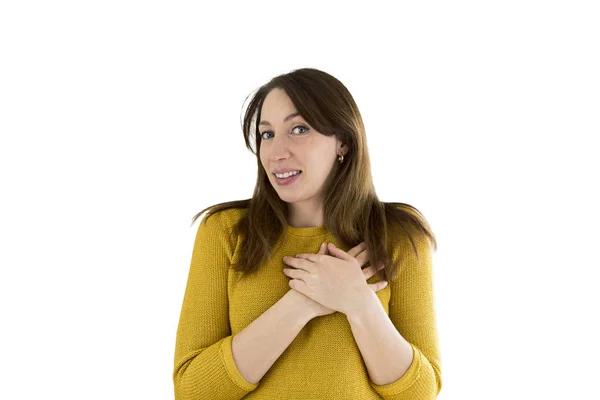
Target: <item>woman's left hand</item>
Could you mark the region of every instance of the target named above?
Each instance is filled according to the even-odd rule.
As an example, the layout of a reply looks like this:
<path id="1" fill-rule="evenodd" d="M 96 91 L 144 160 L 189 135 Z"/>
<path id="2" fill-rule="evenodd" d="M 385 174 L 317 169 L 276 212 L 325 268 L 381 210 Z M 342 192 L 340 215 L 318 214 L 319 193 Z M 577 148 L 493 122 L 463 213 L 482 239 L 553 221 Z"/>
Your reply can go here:
<path id="1" fill-rule="evenodd" d="M 293 267 L 283 271 L 286 276 L 293 278 L 289 282 L 290 287 L 328 308 L 341 312 L 347 315 L 352 315 L 364 305 L 368 296 L 373 296 L 374 292 L 365 280 L 365 276 L 357 259 L 330 243 L 327 246 L 330 255 L 316 254 L 299 254 L 294 257 L 284 257 L 282 262 Z"/>

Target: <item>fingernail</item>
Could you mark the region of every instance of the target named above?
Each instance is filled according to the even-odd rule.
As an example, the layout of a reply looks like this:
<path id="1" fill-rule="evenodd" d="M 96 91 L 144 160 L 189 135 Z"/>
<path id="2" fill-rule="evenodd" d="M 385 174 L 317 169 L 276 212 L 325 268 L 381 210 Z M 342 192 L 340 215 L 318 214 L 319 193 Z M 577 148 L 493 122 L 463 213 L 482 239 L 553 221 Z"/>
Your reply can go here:
<path id="1" fill-rule="evenodd" d="M 387 281 L 384 281 L 383 287 L 385 287 L 389 284 L 388 283 Z"/>

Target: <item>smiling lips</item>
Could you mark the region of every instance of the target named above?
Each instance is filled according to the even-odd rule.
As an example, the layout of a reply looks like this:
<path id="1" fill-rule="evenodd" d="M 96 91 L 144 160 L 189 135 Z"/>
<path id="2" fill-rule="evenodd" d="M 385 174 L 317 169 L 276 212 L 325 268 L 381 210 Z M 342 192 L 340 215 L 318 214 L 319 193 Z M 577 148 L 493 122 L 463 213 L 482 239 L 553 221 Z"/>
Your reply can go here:
<path id="1" fill-rule="evenodd" d="M 294 175 L 290 176 L 286 178 L 278 178 L 276 175 L 275 178 L 276 182 L 280 185 L 287 185 L 292 183 L 295 182 L 302 173 L 302 171 L 300 171 L 300 172 Z"/>
<path id="2" fill-rule="evenodd" d="M 280 168 L 282 169 L 277 169 L 271 172 L 274 174 L 282 174 L 288 172 L 299 171 L 303 171 L 299 169 Z"/>

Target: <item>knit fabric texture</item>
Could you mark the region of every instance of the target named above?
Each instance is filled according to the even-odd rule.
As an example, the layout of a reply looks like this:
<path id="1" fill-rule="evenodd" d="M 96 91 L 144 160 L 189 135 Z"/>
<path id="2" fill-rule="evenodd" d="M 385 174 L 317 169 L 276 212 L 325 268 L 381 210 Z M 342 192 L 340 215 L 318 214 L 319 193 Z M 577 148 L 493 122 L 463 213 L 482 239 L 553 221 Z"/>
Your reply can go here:
<path id="1" fill-rule="evenodd" d="M 338 243 L 324 226 L 301 228 L 286 225 L 288 237 L 283 244 L 281 238 L 271 256 L 256 274 L 240 279 L 240 274 L 230 267 L 239 260 L 239 239 L 230 235 L 235 223 L 246 211 L 242 209 L 227 209 L 202 219 L 197 231 L 176 336 L 173 376 L 175 400 L 262 399 L 373 399 L 406 400 L 435 399 L 442 387 L 440 354 L 434 304 L 431 250 L 430 243 L 423 234 L 412 237 L 420 252 L 420 265 L 408 237 L 393 245 L 393 259 L 400 263 L 401 273 L 376 294 L 394 326 L 413 349 L 413 360 L 408 370 L 397 381 L 384 385 L 376 385 L 370 378 L 346 316 L 339 312 L 311 319 L 257 384 L 247 382 L 236 367 L 232 353 L 232 338 L 268 309 L 290 290 L 289 279 L 281 270 L 287 266 L 281 258 L 302 253 L 316 254 L 323 242 Z M 380 281 L 379 276 L 375 275 L 366 281 L 371 284 Z M 339 247 L 345 252 L 351 248 Z"/>

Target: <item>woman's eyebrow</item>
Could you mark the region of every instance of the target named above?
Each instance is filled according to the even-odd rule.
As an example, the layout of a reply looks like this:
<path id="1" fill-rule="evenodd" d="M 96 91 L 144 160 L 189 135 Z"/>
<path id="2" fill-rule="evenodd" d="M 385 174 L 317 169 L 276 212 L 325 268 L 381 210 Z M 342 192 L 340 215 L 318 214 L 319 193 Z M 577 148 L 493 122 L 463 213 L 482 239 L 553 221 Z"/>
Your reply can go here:
<path id="1" fill-rule="evenodd" d="M 285 117 L 283 122 L 287 122 L 290 119 L 296 116 L 300 115 L 300 113 L 299 112 L 295 112 Z M 259 123 L 259 127 L 261 125 L 272 125 L 267 121 L 264 120 Z"/>

